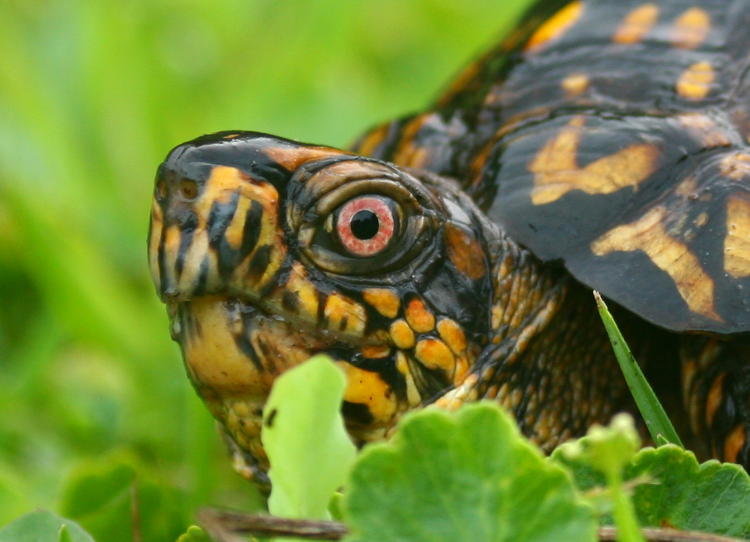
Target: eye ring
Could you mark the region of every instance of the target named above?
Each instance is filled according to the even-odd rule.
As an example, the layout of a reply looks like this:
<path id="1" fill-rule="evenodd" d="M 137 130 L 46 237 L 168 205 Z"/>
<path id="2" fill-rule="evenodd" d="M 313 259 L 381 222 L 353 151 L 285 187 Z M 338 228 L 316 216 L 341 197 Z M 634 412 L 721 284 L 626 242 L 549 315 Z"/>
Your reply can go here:
<path id="1" fill-rule="evenodd" d="M 336 223 L 336 229 L 339 240 L 345 249 L 355 256 L 364 257 L 372 256 L 381 252 L 386 248 L 393 237 L 396 229 L 396 222 L 393 211 L 386 201 L 376 196 L 360 196 L 345 203 L 338 212 Z M 357 221 L 358 216 L 369 222 L 363 226 L 358 226 Z M 373 227 L 377 228 L 370 236 L 370 231 Z"/>

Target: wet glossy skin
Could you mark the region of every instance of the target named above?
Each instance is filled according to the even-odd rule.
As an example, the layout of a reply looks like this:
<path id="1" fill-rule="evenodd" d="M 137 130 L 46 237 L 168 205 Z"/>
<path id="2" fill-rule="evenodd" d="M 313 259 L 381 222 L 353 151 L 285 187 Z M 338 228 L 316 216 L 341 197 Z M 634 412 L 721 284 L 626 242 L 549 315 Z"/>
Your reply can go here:
<path id="1" fill-rule="evenodd" d="M 627 396 L 586 290 L 568 272 L 647 320 L 675 331 L 747 332 L 750 327 L 750 147 L 750 2 L 740 1 L 604 1 L 540 2 L 502 44 L 467 69 L 429 111 L 377 126 L 360 139 L 352 153 L 250 132 L 228 132 L 202 137 L 175 148 L 158 169 L 148 250 L 157 290 L 169 306 L 173 336 L 180 344 L 191 380 L 229 436 L 244 473 L 261 478 L 267 465 L 258 439 L 262 406 L 275 376 L 317 352 L 330 353 L 349 378 L 343 411 L 351 434 L 360 443 L 383 438 L 405 411 L 432 403 L 450 408 L 471 400 L 492 397 L 513 411 L 523 430 L 546 450 L 627 405 Z M 682 340 L 682 395 L 673 367 L 677 352 L 652 352 L 654 329 L 624 315 L 620 317 L 639 359 L 661 373 L 665 392 L 686 404 L 672 413 L 677 420 L 686 411 L 696 442 L 712 455 L 750 463 L 747 351 L 741 342 L 692 337 Z"/>

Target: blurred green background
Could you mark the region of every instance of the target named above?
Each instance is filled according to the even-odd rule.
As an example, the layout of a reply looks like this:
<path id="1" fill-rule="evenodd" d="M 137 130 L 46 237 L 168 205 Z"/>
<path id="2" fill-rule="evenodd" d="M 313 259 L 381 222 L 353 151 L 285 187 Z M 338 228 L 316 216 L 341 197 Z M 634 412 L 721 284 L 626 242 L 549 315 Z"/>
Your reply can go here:
<path id="1" fill-rule="evenodd" d="M 119 513 L 128 511 L 134 497 L 142 509 L 157 508 L 165 519 L 151 530 L 166 541 L 187 524 L 196 506 L 208 504 L 250 508 L 259 506 L 252 488 L 233 473 L 211 419 L 188 385 L 175 345 L 169 340 L 165 315 L 147 275 L 145 241 L 153 173 L 170 147 L 204 133 L 232 129 L 258 130 L 321 144 L 346 145 L 372 123 L 423 108 L 466 61 L 496 40 L 528 0 L 382 0 L 378 1 L 290 0 L 151 1 L 139 0 L 5 0 L 0 1 L 0 444 L 0 525 L 40 505 L 75 516 L 91 530 L 102 532 L 101 508 L 116 497 Z"/>

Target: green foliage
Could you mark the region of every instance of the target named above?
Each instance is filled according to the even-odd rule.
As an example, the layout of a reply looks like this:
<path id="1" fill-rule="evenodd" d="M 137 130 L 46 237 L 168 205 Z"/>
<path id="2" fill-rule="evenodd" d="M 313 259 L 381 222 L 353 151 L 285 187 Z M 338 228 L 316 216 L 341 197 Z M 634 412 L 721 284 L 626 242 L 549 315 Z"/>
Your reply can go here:
<path id="1" fill-rule="evenodd" d="M 60 517 L 46 510 L 39 510 L 27 514 L 11 523 L 0 530 L 0 542 L 94 542 L 93 538 L 74 522 Z"/>
<path id="2" fill-rule="evenodd" d="M 622 478 L 633 486 L 632 500 L 640 525 L 657 527 L 666 526 L 684 530 L 696 530 L 750 539 L 750 476 L 736 464 L 723 464 L 713 460 L 699 464 L 692 452 L 686 451 L 674 445 L 665 445 L 655 449 L 646 448 L 639 451 L 625 467 Z M 570 448 L 588 444 L 588 438 L 583 438 L 578 443 L 562 445 L 552 456 L 552 460 L 566 466 L 574 476 L 577 486 L 583 491 L 591 491 L 606 485 L 606 477 L 582 457 L 570 452 Z M 610 520 L 605 516 L 605 523 Z"/>
<path id="3" fill-rule="evenodd" d="M 594 296 L 599 313 L 612 345 L 616 357 L 631 393 L 653 439 L 657 443 L 672 443 L 684 447 L 669 418 L 637 363 L 606 305 L 598 292 L 594 291 Z"/>
<path id="4" fill-rule="evenodd" d="M 384 540 L 409 542 L 470 540 L 479 541 L 515 541 L 596 540 L 596 525 L 592 509 L 581 500 L 563 470 L 545 461 L 540 452 L 521 437 L 512 420 L 493 403 L 468 405 L 454 415 L 431 409 L 409 416 L 391 442 L 370 447 L 361 455 L 351 474 L 350 486 L 345 496 L 345 517 L 354 533 L 350 540 L 359 542 Z"/>
<path id="5" fill-rule="evenodd" d="M 345 386 L 345 375 L 325 356 L 316 356 L 305 363 L 286 372 L 276 381 L 264 410 L 263 444 L 271 465 L 269 473 L 273 488 L 268 503 L 270 513 L 281 517 L 325 519 L 329 517 L 327 510 L 334 493 L 344 482 L 356 455 L 356 450 L 345 430 L 340 408 Z"/>
<path id="6" fill-rule="evenodd" d="M 138 479 L 155 477 L 167 492 L 181 492 L 183 517 L 189 517 L 199 505 L 224 504 L 252 511 L 263 507 L 251 487 L 233 473 L 211 418 L 188 384 L 176 346 L 169 340 L 165 310 L 155 297 L 146 266 L 145 237 L 155 167 L 172 146 L 203 133 L 235 128 L 265 131 L 324 144 L 345 145 L 372 123 L 422 108 L 470 57 L 489 45 L 527 1 L 384 0 L 377 2 L 234 0 L 199 2 L 88 0 L 8 0 L 0 3 L 0 299 L 0 413 L 0 526 L 39 506 L 61 511 L 60 495 L 71 473 L 121 448 L 134 457 Z"/>

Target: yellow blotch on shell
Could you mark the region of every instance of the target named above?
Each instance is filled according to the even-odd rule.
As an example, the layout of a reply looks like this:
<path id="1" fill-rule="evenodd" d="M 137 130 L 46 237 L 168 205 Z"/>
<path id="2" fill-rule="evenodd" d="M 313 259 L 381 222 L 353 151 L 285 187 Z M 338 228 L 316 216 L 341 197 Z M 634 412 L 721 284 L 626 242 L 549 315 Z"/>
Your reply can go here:
<path id="1" fill-rule="evenodd" d="M 736 196 L 730 196 L 727 200 L 726 227 L 726 235 L 724 239 L 724 270 L 735 278 L 742 278 L 750 276 L 750 240 L 747 233 L 750 229 L 750 201 Z"/>
<path id="2" fill-rule="evenodd" d="M 590 81 L 588 75 L 581 73 L 572 73 L 564 78 L 561 83 L 561 86 L 563 90 L 568 97 L 574 97 L 583 94 L 588 88 Z"/>
<path id="3" fill-rule="evenodd" d="M 692 311 L 718 321 L 722 320 L 714 310 L 714 281 L 703 269 L 699 260 L 687 245 L 669 235 L 664 228 L 664 222 L 667 215 L 667 209 L 661 205 L 653 208 L 636 221 L 613 228 L 591 243 L 591 249 L 594 254 L 601 256 L 617 251 L 629 251 L 642 250 L 655 265 L 667 273 L 673 281 L 679 293 Z"/>
<path id="4" fill-rule="evenodd" d="M 711 20 L 709 15 L 704 9 L 697 7 L 693 7 L 682 13 L 675 21 L 672 31 L 672 43 L 677 47 L 689 49 L 695 48 L 704 42 L 711 28 Z"/>
<path id="5" fill-rule="evenodd" d="M 334 293 L 328 296 L 324 310 L 324 315 L 328 321 L 328 328 L 333 331 L 338 331 L 357 336 L 363 335 L 366 321 L 366 315 L 364 307 L 349 298 L 338 293 Z"/>
<path id="6" fill-rule="evenodd" d="M 450 348 L 453 353 L 457 355 L 462 353 L 466 348 L 467 344 L 465 335 L 460 325 L 453 320 L 447 318 L 443 318 L 438 321 L 437 328 L 438 332 L 441 338 Z"/>
<path id="7" fill-rule="evenodd" d="M 720 170 L 722 174 L 731 179 L 738 181 L 742 180 L 746 178 L 750 178 L 750 154 L 744 153 L 731 153 L 723 157 L 720 163 Z"/>
<path id="8" fill-rule="evenodd" d="M 363 295 L 364 300 L 378 311 L 382 315 L 389 318 L 395 318 L 400 307 L 400 299 L 394 290 L 387 288 L 369 288 L 364 290 Z"/>
<path id="9" fill-rule="evenodd" d="M 533 51 L 542 47 L 551 41 L 563 35 L 569 29 L 570 29 L 581 16 L 583 12 L 583 5 L 581 1 L 577 0 L 567 5 L 561 9 L 540 26 L 532 35 L 524 47 L 524 51 Z"/>
<path id="10" fill-rule="evenodd" d="M 631 44 L 640 42 L 643 38 L 651 29 L 657 21 L 659 14 L 659 7 L 653 3 L 645 3 L 634 9 L 627 14 L 613 36 L 613 42 L 621 44 Z"/>
<path id="11" fill-rule="evenodd" d="M 344 400 L 349 402 L 366 406 L 376 422 L 386 422 L 394 416 L 397 408 L 396 397 L 389 385 L 383 381 L 378 373 L 362 369 L 345 362 L 338 362 L 339 367 L 343 369 L 347 382 L 344 394 Z"/>
<path id="12" fill-rule="evenodd" d="M 705 98 L 710 92 L 712 84 L 715 78 L 715 74 L 713 68 L 709 62 L 702 61 L 693 64 L 689 67 L 680 75 L 676 84 L 676 90 L 679 96 L 691 100 L 697 100 Z"/>
<path id="13" fill-rule="evenodd" d="M 537 205 L 551 203 L 573 190 L 580 190 L 589 194 L 608 194 L 626 187 L 636 187 L 656 170 L 660 151 L 655 145 L 648 143 L 637 143 L 629 145 L 610 155 L 598 159 L 580 168 L 577 159 L 578 150 L 585 127 L 585 117 L 576 116 L 540 149 L 528 166 L 529 171 L 534 174 L 534 187 L 531 194 L 532 204 Z"/>
<path id="14" fill-rule="evenodd" d="M 415 358 L 426 367 L 432 369 L 440 369 L 450 374 L 455 370 L 455 357 L 446 344 L 441 340 L 434 338 L 427 338 L 417 341 L 415 348 Z"/>
<path id="15" fill-rule="evenodd" d="M 389 332 L 392 340 L 395 346 L 401 349 L 407 349 L 413 347 L 415 342 L 415 336 L 413 331 L 404 319 L 400 319 L 393 322 L 390 326 Z"/>
<path id="16" fill-rule="evenodd" d="M 409 301 L 405 310 L 405 316 L 408 323 L 415 332 L 422 333 L 431 331 L 435 325 L 435 317 L 429 310 L 421 299 L 416 298 Z"/>

